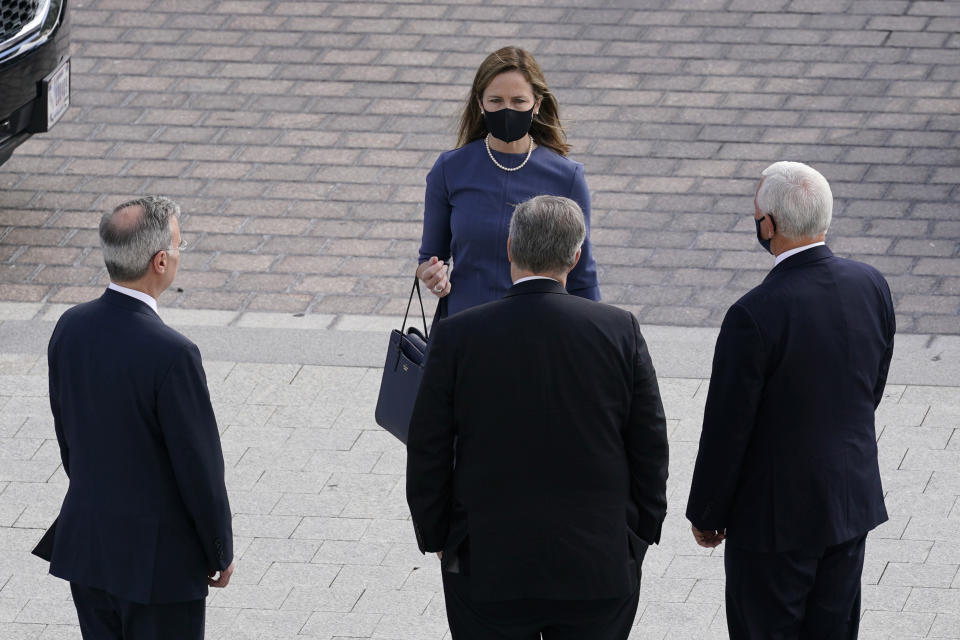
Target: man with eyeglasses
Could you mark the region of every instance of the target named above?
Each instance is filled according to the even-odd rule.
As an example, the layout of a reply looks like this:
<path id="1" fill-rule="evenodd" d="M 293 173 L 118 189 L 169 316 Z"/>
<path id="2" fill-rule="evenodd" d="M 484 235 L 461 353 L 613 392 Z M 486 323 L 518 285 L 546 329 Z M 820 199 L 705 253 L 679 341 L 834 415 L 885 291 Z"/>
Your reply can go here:
<path id="1" fill-rule="evenodd" d="M 157 297 L 170 286 L 176 275 L 181 250 L 187 245 L 180 237 L 178 205 L 166 197 L 149 196 L 126 202 L 102 217 L 99 231 L 110 283 L 102 297 L 65 311 L 53 332 L 48 349 L 50 403 L 64 470 L 70 481 L 57 521 L 34 552 L 50 561 L 50 573 L 70 582 L 83 638 L 102 640 L 201 639 L 204 635 L 205 598 L 209 587 L 226 587 L 233 571 L 233 538 L 220 439 L 198 348 L 184 336 L 165 325 L 157 314 Z"/>

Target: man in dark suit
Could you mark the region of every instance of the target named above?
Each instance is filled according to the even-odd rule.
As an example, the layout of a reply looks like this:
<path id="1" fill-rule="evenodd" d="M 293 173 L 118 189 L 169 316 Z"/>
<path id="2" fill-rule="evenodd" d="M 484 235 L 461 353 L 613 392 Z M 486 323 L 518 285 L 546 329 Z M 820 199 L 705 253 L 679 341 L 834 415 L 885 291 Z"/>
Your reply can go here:
<path id="1" fill-rule="evenodd" d="M 889 287 L 879 272 L 868 265 L 835 257 L 824 243 L 832 212 L 832 195 L 826 179 L 812 168 L 797 162 L 778 162 L 764 170 L 754 199 L 757 240 L 776 257 L 776 265 L 760 285 L 741 298 L 727 311 L 717 342 L 700 443 L 686 514 L 699 545 L 713 548 L 726 538 L 725 560 L 727 617 L 731 639 L 854 639 L 858 632 L 861 577 L 866 533 L 887 519 L 878 465 L 874 412 L 882 397 L 893 348 L 895 320 Z"/>
<path id="2" fill-rule="evenodd" d="M 156 313 L 156 298 L 171 284 L 176 274 L 182 243 L 178 224 L 179 206 L 165 197 L 144 197 L 121 205 L 101 219 L 100 238 L 111 283 L 100 299 L 76 306 L 64 313 L 54 330 L 48 349 L 50 400 L 63 466 L 70 482 L 52 537 L 51 573 L 70 582 L 83 638 L 101 640 L 189 640 L 203 638 L 206 588 L 226 586 L 233 571 L 231 514 L 224 482 L 224 461 L 199 350 L 190 340 L 165 325 Z"/>
<path id="3" fill-rule="evenodd" d="M 540 196 L 518 205 L 512 218 L 507 249 L 514 284 L 504 299 L 466 310 L 441 322 L 436 330 L 412 418 L 408 442 L 407 495 L 420 551 L 439 552 L 449 624 L 454 640 L 529 639 L 625 639 L 629 634 L 637 607 L 642 562 L 648 545 L 658 542 L 666 509 L 667 443 L 664 415 L 654 369 L 636 319 L 629 312 L 567 294 L 564 278 L 577 261 L 585 234 L 584 216 L 575 202 L 562 197 Z"/>

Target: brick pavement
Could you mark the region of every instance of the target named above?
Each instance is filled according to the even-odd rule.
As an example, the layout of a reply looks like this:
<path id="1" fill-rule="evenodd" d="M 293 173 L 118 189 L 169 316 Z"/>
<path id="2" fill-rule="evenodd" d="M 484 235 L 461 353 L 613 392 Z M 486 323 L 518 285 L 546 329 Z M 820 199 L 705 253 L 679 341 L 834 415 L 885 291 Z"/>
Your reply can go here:
<path id="1" fill-rule="evenodd" d="M 873 263 L 888 277 L 895 294 L 901 332 L 957 334 L 960 315 L 960 133 L 960 3 L 951 1 L 862 0 L 512 0 L 500 2 L 308 2 L 257 0 L 85 0 L 73 2 L 73 107 L 53 132 L 34 138 L 0 169 L 0 300 L 60 304 L 89 299 L 106 283 L 94 235 L 99 213 L 133 194 L 160 192 L 182 201 L 186 236 L 193 242 L 178 285 L 162 302 L 180 308 L 297 313 L 398 315 L 419 244 L 423 179 L 438 152 L 453 146 L 453 117 L 482 56 L 505 43 L 533 50 L 558 96 L 577 160 L 584 162 L 593 196 L 593 235 L 605 299 L 633 310 L 645 324 L 717 326 L 727 306 L 763 276 L 770 263 L 752 239 L 751 198 L 755 176 L 770 161 L 787 158 L 811 162 L 829 178 L 838 201 L 830 242 L 837 252 Z"/>
<path id="2" fill-rule="evenodd" d="M 208 361 L 206 369 L 222 435 L 236 536 L 237 570 L 231 586 L 210 596 L 207 628 L 210 639 L 237 640 L 310 638 L 327 640 L 358 638 L 433 640 L 448 638 L 437 561 L 418 553 L 404 496 L 404 448 L 373 424 L 372 415 L 381 372 L 376 368 Z M 870 535 L 863 578 L 862 639 L 960 638 L 960 388 L 890 384 L 877 415 L 878 446 L 890 520 Z M 40 348 L 32 353 L 0 353 L 0 639 L 78 639 L 79 634 L 66 583 L 45 575 L 46 565 L 27 553 L 56 514 L 66 486 L 47 404 L 45 359 Z M 724 637 L 722 547 L 714 552 L 695 546 L 683 515 L 699 434 L 707 381 L 697 378 L 663 377 L 660 382 L 669 424 L 671 456 L 668 517 L 660 547 L 652 547 L 645 560 L 640 605 L 632 638 L 663 640 Z M 669 353 L 657 368 L 671 367 Z"/>

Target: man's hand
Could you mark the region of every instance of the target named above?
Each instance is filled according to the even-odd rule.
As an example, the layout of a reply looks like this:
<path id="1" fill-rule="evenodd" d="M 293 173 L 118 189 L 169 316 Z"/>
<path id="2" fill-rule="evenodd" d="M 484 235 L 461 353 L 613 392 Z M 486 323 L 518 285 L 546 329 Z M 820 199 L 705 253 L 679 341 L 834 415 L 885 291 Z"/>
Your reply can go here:
<path id="1" fill-rule="evenodd" d="M 442 561 L 443 556 L 443 552 L 441 551 L 437 551 L 439 552 L 436 552 L 437 557 Z"/>
<path id="2" fill-rule="evenodd" d="M 219 576 L 217 576 L 217 571 L 208 572 L 208 584 L 210 587 L 223 588 L 227 586 L 234 570 L 234 562 L 233 562 L 225 569 L 219 572 Z"/>
<path id="3" fill-rule="evenodd" d="M 691 525 L 693 535 L 698 545 L 707 548 L 715 548 L 722 542 L 725 540 L 725 531 L 719 530 L 712 530 L 702 531 Z"/>

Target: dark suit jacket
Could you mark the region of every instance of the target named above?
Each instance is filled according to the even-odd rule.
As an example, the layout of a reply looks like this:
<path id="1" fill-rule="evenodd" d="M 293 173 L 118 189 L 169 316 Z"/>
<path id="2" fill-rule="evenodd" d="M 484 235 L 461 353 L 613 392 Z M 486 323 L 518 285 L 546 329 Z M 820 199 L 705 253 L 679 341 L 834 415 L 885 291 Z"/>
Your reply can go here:
<path id="1" fill-rule="evenodd" d="M 666 510 L 667 442 L 664 415 L 653 366 L 635 318 L 623 310 L 570 295 L 554 280 L 532 280 L 513 286 L 504 299 L 468 309 L 441 322 L 435 332 L 412 419 L 408 444 L 407 494 L 420 551 L 445 550 L 446 555 L 469 550 L 468 576 L 473 596 L 480 601 L 527 598 L 594 599 L 628 596 L 638 588 L 640 565 L 648 544 L 657 542 Z"/>
<path id="2" fill-rule="evenodd" d="M 199 351 L 187 338 L 167 327 L 149 306 L 127 295 L 108 289 L 100 299 L 76 306 L 64 313 L 54 330 L 48 349 L 50 400 L 64 469 L 71 480 L 56 524 L 50 573 L 67 580 L 107 591 L 123 599 L 146 604 L 202 599 L 207 595 L 207 571 L 225 569 L 232 560 L 231 514 L 224 482 L 224 462 Z"/>
<path id="3" fill-rule="evenodd" d="M 881 274 L 868 265 L 836 257 L 823 245 L 791 256 L 775 267 L 761 284 L 728 309 L 717 342 L 698 455 L 686 515 L 699 530 L 727 529 L 727 544 L 759 551 L 780 551 L 823 548 L 861 535 L 887 519 L 880 480 L 873 412 L 881 400 L 893 348 L 895 320 L 889 289 Z"/>

